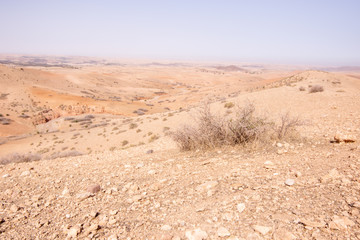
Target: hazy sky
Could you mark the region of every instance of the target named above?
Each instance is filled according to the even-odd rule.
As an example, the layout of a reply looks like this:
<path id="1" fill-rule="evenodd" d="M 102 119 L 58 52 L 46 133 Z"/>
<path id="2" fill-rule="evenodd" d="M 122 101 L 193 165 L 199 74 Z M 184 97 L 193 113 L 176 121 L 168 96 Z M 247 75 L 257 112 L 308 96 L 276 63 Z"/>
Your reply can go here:
<path id="1" fill-rule="evenodd" d="M 48 0 L 44 1 L 30 0 L 0 0 L 0 20 L 1 24 L 0 43 L 0 53 L 98 56 L 124 58 L 144 58 L 182 60 L 194 60 L 239 61 L 314 64 L 360 65 L 360 0 L 191 0 L 131 0 L 125 1 L 97 0 Z"/>

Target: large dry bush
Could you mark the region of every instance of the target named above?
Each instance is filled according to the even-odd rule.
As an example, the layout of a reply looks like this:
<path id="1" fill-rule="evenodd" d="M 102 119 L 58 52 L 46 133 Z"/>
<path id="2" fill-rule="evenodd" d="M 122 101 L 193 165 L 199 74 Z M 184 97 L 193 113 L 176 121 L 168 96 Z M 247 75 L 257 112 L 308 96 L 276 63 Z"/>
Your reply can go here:
<path id="1" fill-rule="evenodd" d="M 33 154 L 31 153 L 25 154 L 13 153 L 1 158 L 0 159 L 0 164 L 4 164 L 3 165 L 11 163 L 29 162 L 41 160 L 41 155 L 37 154 Z"/>
<path id="2" fill-rule="evenodd" d="M 266 119 L 255 116 L 255 108 L 253 104 L 250 103 L 241 108 L 237 106 L 235 116 L 231 118 L 226 116 L 216 115 L 211 112 L 208 104 L 206 104 L 199 110 L 197 115 L 195 118 L 195 126 L 186 125 L 171 134 L 172 138 L 176 141 L 181 149 L 184 150 L 205 149 L 219 147 L 225 145 L 247 144 L 264 138 L 270 128 L 271 124 Z"/>
<path id="3" fill-rule="evenodd" d="M 301 123 L 297 118 L 291 118 L 289 114 L 282 116 L 280 123 L 280 125 L 277 125 L 266 117 L 261 117 L 256 114 L 256 110 L 254 104 L 248 103 L 242 107 L 236 106 L 236 112 L 232 117 L 212 114 L 208 104 L 202 106 L 195 117 L 195 125 L 184 125 L 176 131 L 170 134 L 175 141 L 179 146 L 181 150 L 209 149 L 229 145 L 245 145 L 260 142 L 269 142 L 275 139 L 283 139 Z"/>

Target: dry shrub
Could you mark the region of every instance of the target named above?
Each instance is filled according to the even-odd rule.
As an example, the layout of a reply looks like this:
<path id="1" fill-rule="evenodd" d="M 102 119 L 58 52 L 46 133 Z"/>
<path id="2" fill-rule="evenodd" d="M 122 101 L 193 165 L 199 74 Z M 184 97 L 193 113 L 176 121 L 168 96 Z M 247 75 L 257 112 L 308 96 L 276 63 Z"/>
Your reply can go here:
<path id="1" fill-rule="evenodd" d="M 305 87 L 301 86 L 299 87 L 299 91 L 305 91 L 306 90 Z"/>
<path id="2" fill-rule="evenodd" d="M 1 158 L 0 159 L 0 164 L 4 165 L 7 164 L 12 163 L 29 162 L 41 160 L 41 155 L 39 154 L 34 154 L 30 153 L 26 154 L 13 153 Z"/>
<path id="3" fill-rule="evenodd" d="M 324 90 L 323 86 L 317 85 L 313 85 L 315 86 L 311 86 L 310 90 L 309 88 L 309 93 L 323 92 Z"/>
<path id="4" fill-rule="evenodd" d="M 277 126 L 275 126 L 275 132 L 279 140 L 284 139 L 284 138 L 293 134 L 298 126 L 304 125 L 304 123 L 298 116 L 296 117 L 292 117 L 289 112 L 287 112 L 281 116 L 280 120 L 280 124 Z"/>
<path id="5" fill-rule="evenodd" d="M 279 127 L 274 122 L 269 121 L 267 117 L 260 117 L 255 114 L 255 106 L 251 102 L 242 107 L 236 106 L 236 111 L 235 116 L 231 118 L 225 116 L 215 115 L 211 112 L 208 104 L 205 104 L 198 112 L 198 114 L 195 118 L 196 126 L 186 125 L 174 132 L 171 132 L 171 136 L 179 146 L 181 150 L 209 149 L 228 145 L 232 146 L 236 145 L 240 145 L 244 146 L 250 144 L 261 142 L 269 143 L 276 139 L 283 139 L 295 130 L 296 127 L 300 125 L 301 121 L 297 118 L 293 118 L 288 114 L 282 115 Z"/>

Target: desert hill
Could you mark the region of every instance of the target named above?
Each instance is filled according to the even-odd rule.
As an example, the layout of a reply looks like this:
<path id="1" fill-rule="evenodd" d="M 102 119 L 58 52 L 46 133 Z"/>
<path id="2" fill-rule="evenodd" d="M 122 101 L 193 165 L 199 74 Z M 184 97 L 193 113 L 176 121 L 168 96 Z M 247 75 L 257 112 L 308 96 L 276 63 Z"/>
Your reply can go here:
<path id="1" fill-rule="evenodd" d="M 11 122 L 0 126 L 3 141 L 0 147 L 1 156 L 16 153 L 30 153 L 42 155 L 43 160 L 21 163 L 12 163 L 0 166 L 1 185 L 0 238 L 29 239 L 97 238 L 102 239 L 358 239 L 360 212 L 359 184 L 360 92 L 359 72 L 333 73 L 318 71 L 269 71 L 261 73 L 228 72 L 200 66 L 147 66 L 89 66 L 78 69 L 32 68 L 1 66 L 1 114 Z M 167 133 L 180 128 L 184 124 L 193 124 L 200 100 L 209 100 L 212 111 L 224 116 L 236 113 L 236 104 L 241 105 L 248 101 L 253 102 L 258 113 L 276 121 L 286 112 L 303 119 L 306 124 L 298 127 L 298 135 L 294 140 L 272 142 L 265 148 L 244 148 L 240 146 L 231 146 L 205 151 L 182 152 Z M 34 125 L 33 121 L 39 111 L 50 115 L 46 122 Z M 76 104 L 92 107 L 100 106 L 100 110 L 71 111 Z M 323 91 L 310 93 L 314 86 Z M 22 113 L 30 118 L 18 118 Z M 73 153 L 84 155 L 71 157 Z M 350 137 L 352 142 L 344 143 Z M 340 139 L 337 143 L 334 136 Z"/>

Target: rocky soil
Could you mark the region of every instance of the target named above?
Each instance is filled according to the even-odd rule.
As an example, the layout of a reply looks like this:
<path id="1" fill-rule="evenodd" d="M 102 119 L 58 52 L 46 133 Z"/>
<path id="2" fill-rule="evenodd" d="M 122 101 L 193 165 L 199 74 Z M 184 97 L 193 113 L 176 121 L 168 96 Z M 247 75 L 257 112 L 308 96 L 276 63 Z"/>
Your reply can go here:
<path id="1" fill-rule="evenodd" d="M 94 239 L 356 239 L 360 238 L 360 199 L 359 195 L 360 147 L 357 143 L 331 143 L 325 139 L 316 143 L 277 144 L 272 151 L 263 151 L 252 153 L 236 148 L 223 149 L 209 152 L 193 152 L 189 153 L 165 152 L 144 153 L 145 148 L 135 148 L 96 155 L 83 156 L 64 159 L 5 165 L 0 168 L 1 182 L 0 239 L 63 239 L 67 238 Z"/>

